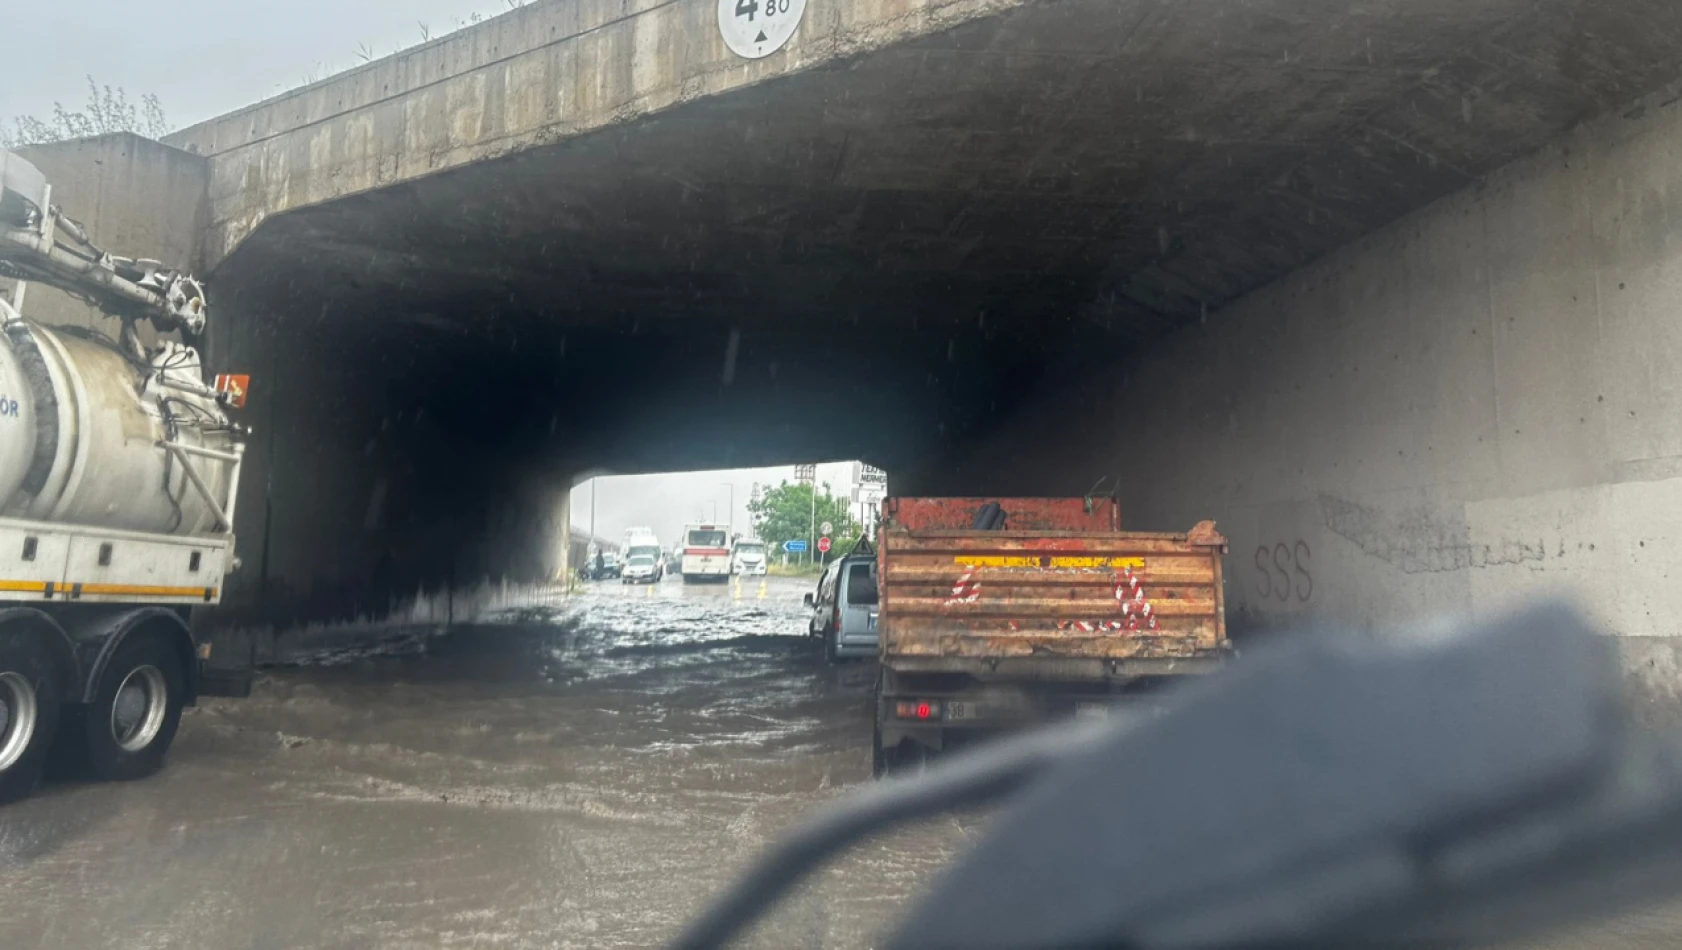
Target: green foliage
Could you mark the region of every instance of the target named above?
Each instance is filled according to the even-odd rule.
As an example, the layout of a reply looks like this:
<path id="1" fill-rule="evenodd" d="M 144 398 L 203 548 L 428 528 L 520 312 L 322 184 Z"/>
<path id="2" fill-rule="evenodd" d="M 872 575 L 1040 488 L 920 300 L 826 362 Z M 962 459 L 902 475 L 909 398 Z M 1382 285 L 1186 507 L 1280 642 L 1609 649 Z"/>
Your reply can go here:
<path id="1" fill-rule="evenodd" d="M 66 110 L 62 104 L 55 102 L 52 120 L 48 121 L 32 116 L 18 116 L 13 119 L 11 129 L 0 128 L 0 144 L 9 147 L 41 144 L 125 131 L 156 139 L 162 137 L 168 130 L 162 106 L 155 95 L 143 95 L 138 106 L 130 102 L 122 87 L 101 86 L 89 75 L 89 97 L 84 109 L 77 111 Z"/>
<path id="2" fill-rule="evenodd" d="M 794 484 L 785 481 L 748 505 L 756 535 L 765 541 L 772 560 L 777 560 L 784 541 L 802 539 L 814 546 L 817 538 L 809 533 L 813 522 L 814 486 Z M 848 498 L 835 496 L 825 487 L 817 490 L 815 523 L 820 526 L 827 521 L 835 526 L 831 557 L 843 554 L 850 550 L 860 535 L 862 527 L 853 516 Z"/>

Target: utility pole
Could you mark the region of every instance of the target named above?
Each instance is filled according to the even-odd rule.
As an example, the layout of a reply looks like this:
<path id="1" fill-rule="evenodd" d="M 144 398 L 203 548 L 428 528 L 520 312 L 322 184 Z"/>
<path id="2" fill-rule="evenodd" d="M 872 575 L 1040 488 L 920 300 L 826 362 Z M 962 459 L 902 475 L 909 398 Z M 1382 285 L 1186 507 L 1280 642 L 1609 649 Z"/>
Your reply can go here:
<path id="1" fill-rule="evenodd" d="M 733 496 L 734 487 L 733 483 L 716 483 L 725 487 L 729 490 L 729 507 L 727 508 L 725 522 L 729 523 L 733 525 L 734 505 L 734 494 Z"/>
<path id="2" fill-rule="evenodd" d="M 815 543 L 815 526 L 816 464 L 803 464 L 795 466 L 795 476 L 798 484 L 809 486 L 812 492 L 811 509 L 811 521 L 809 525 L 807 553 L 808 565 L 813 563 Z"/>

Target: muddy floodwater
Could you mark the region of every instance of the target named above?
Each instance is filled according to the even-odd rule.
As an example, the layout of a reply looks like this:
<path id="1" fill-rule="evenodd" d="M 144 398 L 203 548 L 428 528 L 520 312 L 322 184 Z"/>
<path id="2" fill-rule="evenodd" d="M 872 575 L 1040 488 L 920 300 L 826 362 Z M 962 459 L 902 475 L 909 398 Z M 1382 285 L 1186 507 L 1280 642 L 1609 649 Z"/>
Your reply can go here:
<path id="1" fill-rule="evenodd" d="M 649 589 L 597 584 L 575 597 L 496 623 L 456 629 L 411 655 L 324 654 L 322 664 L 270 673 L 248 700 L 213 700 L 188 712 L 165 772 L 125 785 L 59 783 L 0 813 L 0 948 L 589 948 L 657 946 L 773 837 L 813 807 L 868 779 L 871 669 L 866 663 L 829 668 L 803 635 L 802 583 L 774 580 L 765 585 L 687 587 L 673 580 Z M 862 845 L 823 873 L 744 942 L 759 948 L 872 947 L 923 886 L 978 833 L 984 818 L 967 816 L 930 822 Z M 1682 947 L 1682 911 L 1670 908 L 1536 945 L 1553 949 Z"/>
<path id="2" fill-rule="evenodd" d="M 0 947 L 248 948 L 655 947 L 773 836 L 807 809 L 868 778 L 871 669 L 862 663 L 830 668 L 804 636 L 803 582 L 772 579 L 760 600 L 757 581 L 734 589 L 667 582 L 648 589 L 601 583 L 558 607 L 510 622 L 455 630 L 416 656 L 330 657 L 336 665 L 272 672 L 247 700 L 211 700 L 187 714 L 166 770 L 151 779 L 123 785 L 59 784 L 0 814 Z M 973 830 L 947 820 L 865 846 L 823 876 L 748 942 L 763 947 L 867 947 L 911 894 L 957 851 Z"/>

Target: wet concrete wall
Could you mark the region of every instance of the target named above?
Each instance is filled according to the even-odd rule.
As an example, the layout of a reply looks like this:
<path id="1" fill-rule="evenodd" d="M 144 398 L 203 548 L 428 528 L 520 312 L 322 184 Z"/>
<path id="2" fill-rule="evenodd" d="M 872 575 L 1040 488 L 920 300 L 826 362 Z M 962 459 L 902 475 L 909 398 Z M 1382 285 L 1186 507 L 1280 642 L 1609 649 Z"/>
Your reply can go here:
<path id="1" fill-rule="evenodd" d="M 1636 638 L 1682 636 L 1682 389 L 1675 365 L 1682 346 L 1682 170 L 1673 158 L 1682 144 L 1682 111 L 1672 90 L 1576 130 L 1540 152 L 1290 275 L 1141 354 L 1117 360 L 997 431 L 961 465 L 921 480 L 972 490 L 1081 493 L 1100 475 L 1117 477 L 1129 527 L 1183 530 L 1200 518 L 1215 518 L 1232 541 L 1227 601 L 1238 629 L 1307 624 L 1380 631 L 1438 615 L 1487 614 L 1517 601 L 1574 596 L 1606 632 Z M 1645 669 L 1681 669 L 1669 643 L 1651 642 L 1629 653 Z"/>
<path id="2" fill-rule="evenodd" d="M 252 393 L 241 420 L 254 428 L 239 503 L 241 571 L 230 579 L 225 605 L 200 617 L 207 632 L 249 627 L 287 627 L 381 618 L 419 592 L 500 582 L 546 582 L 562 575 L 568 554 L 570 473 L 508 454 L 474 439 L 483 429 L 458 423 L 447 414 L 448 402 L 498 401 L 467 379 L 419 369 L 386 339 L 335 332 L 332 312 L 307 313 L 242 293 L 237 282 L 222 316 L 227 332 L 212 353 L 218 364 L 253 374 Z M 417 391 L 415 376 L 431 380 Z"/>

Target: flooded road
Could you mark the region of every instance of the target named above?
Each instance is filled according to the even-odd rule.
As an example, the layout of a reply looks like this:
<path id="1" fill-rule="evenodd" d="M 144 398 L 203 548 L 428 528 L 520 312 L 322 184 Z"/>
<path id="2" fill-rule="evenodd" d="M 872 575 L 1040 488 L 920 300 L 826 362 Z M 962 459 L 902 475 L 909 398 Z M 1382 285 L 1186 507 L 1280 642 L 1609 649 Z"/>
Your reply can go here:
<path id="1" fill-rule="evenodd" d="M 804 636 L 803 582 L 771 579 L 763 601 L 750 581 L 736 600 L 730 588 L 665 583 L 651 589 L 596 584 L 563 606 L 505 624 L 461 629 L 431 643 L 425 656 L 372 658 L 269 675 L 248 701 L 212 700 L 188 713 L 164 773 L 127 785 L 59 784 L 0 814 L 0 947 L 512 947 L 655 947 L 777 833 L 809 808 L 868 778 L 871 670 L 861 663 L 830 669 Z M 762 947 L 864 947 L 971 832 L 947 820 L 862 848 L 793 901 L 749 942 Z"/>
<path id="2" fill-rule="evenodd" d="M 802 582 L 771 580 L 764 591 L 666 583 L 650 589 L 598 584 L 568 600 L 434 639 L 421 656 L 332 656 L 333 665 L 271 673 L 248 701 L 214 700 L 188 713 L 166 771 L 126 786 L 62 783 L 0 813 L 0 947 L 247 948 L 656 947 L 770 840 L 812 807 L 868 779 L 871 669 L 866 663 L 830 668 L 803 635 Z M 979 818 L 951 818 L 921 825 L 857 847 L 768 920 L 744 945 L 768 948 L 869 948 L 916 894 L 977 833 Z M 1682 915 L 1673 908 L 1534 946 L 1557 950 L 1682 946 Z"/>

